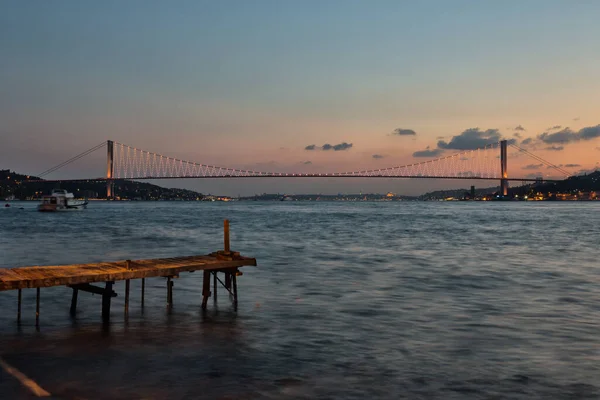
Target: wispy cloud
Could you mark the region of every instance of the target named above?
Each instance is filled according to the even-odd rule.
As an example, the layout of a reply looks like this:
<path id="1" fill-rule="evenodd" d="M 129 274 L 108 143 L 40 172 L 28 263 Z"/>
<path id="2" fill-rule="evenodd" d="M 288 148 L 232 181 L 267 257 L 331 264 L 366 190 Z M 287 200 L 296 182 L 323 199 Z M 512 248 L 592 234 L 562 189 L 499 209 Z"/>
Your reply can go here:
<path id="1" fill-rule="evenodd" d="M 438 148 L 434 149 L 430 149 L 429 145 L 425 150 L 417 151 L 413 153 L 413 157 L 434 157 L 438 156 L 443 153 L 443 150 Z"/>
<path id="2" fill-rule="evenodd" d="M 533 140 L 532 138 L 528 138 L 524 139 L 520 144 L 525 146 L 530 144 L 534 141 Z"/>
<path id="3" fill-rule="evenodd" d="M 413 130 L 412 129 L 396 128 L 392 133 L 392 135 L 403 136 L 415 136 L 416 134 L 417 133 Z"/>
<path id="4" fill-rule="evenodd" d="M 513 137 L 520 139 L 522 138 L 522 136 L 519 132 L 515 132 L 514 134 L 513 132 Z"/>
<path id="5" fill-rule="evenodd" d="M 515 127 L 514 130 L 517 131 L 526 131 L 526 129 L 521 125 L 519 125 Z"/>
<path id="6" fill-rule="evenodd" d="M 565 164 L 564 167 L 570 168 L 581 167 L 581 165 L 579 164 Z"/>
<path id="7" fill-rule="evenodd" d="M 373 154 L 372 157 L 374 159 L 380 159 L 384 158 L 384 156 L 380 154 Z"/>
<path id="8" fill-rule="evenodd" d="M 536 170 L 542 167 L 544 165 L 542 164 L 530 164 L 523 167 L 521 168 L 524 170 Z"/>
<path id="9" fill-rule="evenodd" d="M 353 144 L 351 143 L 342 142 L 342 143 L 334 145 L 329 144 L 325 144 L 322 146 L 322 150 L 326 151 L 330 150 L 337 151 L 342 151 L 347 150 L 353 147 Z"/>
<path id="10" fill-rule="evenodd" d="M 303 162 L 304 165 L 308 165 L 312 164 L 312 161 L 307 161 Z"/>
<path id="11" fill-rule="evenodd" d="M 353 147 L 352 143 L 343 142 L 338 144 L 332 145 L 327 143 L 322 146 L 317 146 L 314 144 L 309 145 L 304 148 L 305 150 L 310 151 L 314 151 L 320 149 L 326 151 L 332 150 L 335 151 L 340 151 L 347 150 Z"/>
<path id="12" fill-rule="evenodd" d="M 554 126 L 546 129 L 548 130 L 546 131 L 559 130 L 563 127 L 560 125 L 556 125 Z"/>
<path id="13" fill-rule="evenodd" d="M 548 146 L 550 147 L 546 147 L 545 150 L 556 151 L 560 151 L 564 150 L 564 146 Z"/>

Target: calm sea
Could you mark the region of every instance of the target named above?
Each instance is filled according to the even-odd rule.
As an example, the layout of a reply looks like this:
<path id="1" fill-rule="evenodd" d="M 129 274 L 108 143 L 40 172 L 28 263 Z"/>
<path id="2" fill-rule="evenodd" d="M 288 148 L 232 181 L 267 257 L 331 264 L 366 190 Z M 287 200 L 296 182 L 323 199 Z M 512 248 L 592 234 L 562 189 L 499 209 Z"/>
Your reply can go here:
<path id="1" fill-rule="evenodd" d="M 145 310 L 139 306 L 139 282 L 133 282 L 129 319 L 123 318 L 123 282 L 116 283 L 110 327 L 102 328 L 100 297 L 80 292 L 78 313 L 75 319 L 69 318 L 70 290 L 65 288 L 41 289 L 41 330 L 35 329 L 35 290 L 23 290 L 23 323 L 16 324 L 16 292 L 0 292 L 0 357 L 60 399 L 533 399 L 583 399 L 600 397 L 600 202 L 529 203 L 439 202 L 348 203 L 260 202 L 214 203 L 141 202 L 119 203 L 97 202 L 84 211 L 65 213 L 37 213 L 34 203 L 13 203 L 13 207 L 0 210 L 0 267 L 70 263 L 203 254 L 222 248 L 222 220 L 231 219 L 233 249 L 258 259 L 258 268 L 246 267 L 238 281 L 240 304 L 236 314 L 222 291 L 217 309 L 210 300 L 207 315 L 200 313 L 202 273 L 184 274 L 174 284 L 174 310 L 166 310 L 166 281 L 160 277 L 147 280 Z M 1 399 L 27 399 L 31 397 L 12 376 L 0 371 Z"/>

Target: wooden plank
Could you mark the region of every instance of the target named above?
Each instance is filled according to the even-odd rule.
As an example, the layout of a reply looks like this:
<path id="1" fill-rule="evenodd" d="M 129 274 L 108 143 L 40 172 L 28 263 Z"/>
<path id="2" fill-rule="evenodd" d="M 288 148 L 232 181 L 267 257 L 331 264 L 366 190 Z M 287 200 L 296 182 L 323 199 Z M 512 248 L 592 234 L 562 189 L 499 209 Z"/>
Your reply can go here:
<path id="1" fill-rule="evenodd" d="M 214 253 L 209 255 L 137 260 L 95 263 L 51 266 L 35 266 L 6 269 L 0 268 L 0 291 L 28 288 L 39 288 L 43 287 L 76 285 L 88 283 L 114 281 L 155 277 L 162 277 L 175 276 L 182 272 L 187 272 L 225 269 L 246 266 L 256 266 L 256 259 L 237 255 L 230 257 L 220 257 Z"/>

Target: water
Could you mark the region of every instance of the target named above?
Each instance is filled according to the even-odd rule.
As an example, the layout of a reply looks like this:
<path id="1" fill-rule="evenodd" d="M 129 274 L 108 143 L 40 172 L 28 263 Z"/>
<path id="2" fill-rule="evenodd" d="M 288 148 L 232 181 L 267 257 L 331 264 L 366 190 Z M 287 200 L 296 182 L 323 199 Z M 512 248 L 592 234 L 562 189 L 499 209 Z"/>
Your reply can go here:
<path id="1" fill-rule="evenodd" d="M 222 290 L 216 310 L 211 300 L 205 317 L 200 311 L 202 274 L 184 274 L 175 283 L 173 312 L 166 311 L 166 280 L 159 278 L 147 279 L 146 306 L 142 313 L 139 304 L 139 282 L 133 281 L 129 320 L 122 317 L 124 283 L 114 285 L 120 296 L 113 300 L 111 327 L 107 329 L 100 324 L 100 297 L 81 292 L 76 319 L 69 318 L 70 290 L 65 288 L 42 289 L 41 331 L 35 329 L 35 290 L 24 290 L 22 325 L 16 325 L 16 292 L 0 292 L 0 356 L 60 399 L 363 399 L 368 398 L 407 399 L 579 399 L 600 397 L 600 263 L 597 256 L 600 203 L 484 203 L 480 202 L 308 203 L 293 202 L 183 203 L 164 202 L 96 203 L 83 212 L 37 214 L 32 203 L 0 210 L 0 267 L 202 254 L 222 248 L 222 219 L 231 219 L 233 249 L 258 259 L 259 267 L 245 267 L 239 281 L 240 303 L 237 315 Z M 31 398 L 15 379 L 0 371 L 0 398 L 15 399 Z"/>

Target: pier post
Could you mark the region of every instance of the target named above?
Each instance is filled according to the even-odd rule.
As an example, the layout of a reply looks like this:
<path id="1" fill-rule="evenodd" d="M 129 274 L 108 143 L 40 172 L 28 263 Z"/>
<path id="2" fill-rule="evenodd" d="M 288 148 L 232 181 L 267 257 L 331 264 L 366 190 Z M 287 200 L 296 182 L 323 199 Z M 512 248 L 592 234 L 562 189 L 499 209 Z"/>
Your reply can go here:
<path id="1" fill-rule="evenodd" d="M 213 295 L 214 303 L 218 302 L 217 301 L 217 271 L 214 271 L 213 274 Z"/>
<path id="2" fill-rule="evenodd" d="M 35 322 L 36 327 L 39 326 L 40 307 L 40 290 L 39 286 L 36 290 L 36 324 Z"/>
<path id="3" fill-rule="evenodd" d="M 224 252 L 229 255 L 230 249 L 230 235 L 229 224 L 229 220 L 225 219 L 224 222 Z"/>
<path id="4" fill-rule="evenodd" d="M 172 288 L 173 286 L 172 277 L 168 276 L 170 277 L 167 277 L 167 307 L 170 309 L 172 307 L 173 303 Z"/>
<path id="5" fill-rule="evenodd" d="M 233 291 L 234 301 L 234 310 L 237 311 L 238 304 L 238 300 L 237 281 L 237 271 L 231 274 L 232 276 Z"/>
<path id="6" fill-rule="evenodd" d="M 141 306 L 143 309 L 144 305 L 144 301 L 145 287 L 145 278 L 142 278 L 141 287 Z"/>
<path id="7" fill-rule="evenodd" d="M 227 271 L 225 271 L 225 287 L 229 292 L 231 289 L 231 273 Z"/>
<path id="8" fill-rule="evenodd" d="M 126 280 L 125 283 L 125 301 L 124 310 L 125 316 L 128 316 L 129 303 L 130 285 L 130 280 Z"/>
<path id="9" fill-rule="evenodd" d="M 102 318 L 105 323 L 110 321 L 110 317 L 111 296 L 113 283 L 112 281 L 107 281 L 105 285 L 105 289 L 102 295 Z"/>
<path id="10" fill-rule="evenodd" d="M 17 318 L 17 322 L 20 322 L 21 320 L 21 313 L 22 295 L 22 289 L 18 289 L 18 301 Z"/>
<path id="11" fill-rule="evenodd" d="M 202 303 L 202 309 L 206 309 L 207 307 L 208 298 L 210 297 L 210 271 L 204 269 L 203 274 L 203 287 L 202 294 L 203 298 Z"/>
<path id="12" fill-rule="evenodd" d="M 75 316 L 76 312 L 78 297 L 78 289 L 76 288 L 72 288 L 72 298 L 70 310 L 70 314 L 71 316 Z"/>

